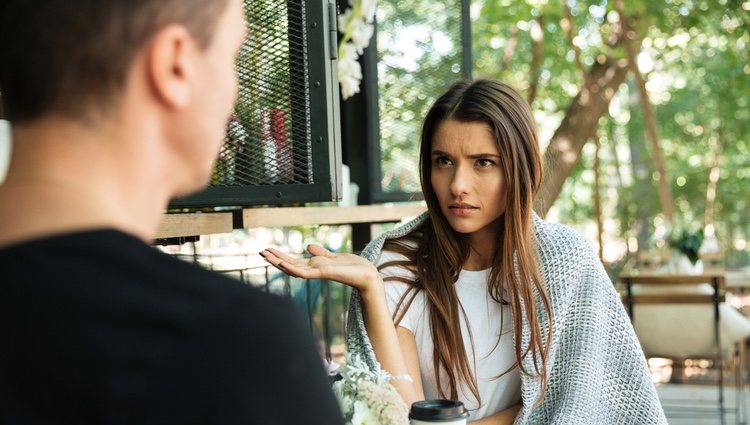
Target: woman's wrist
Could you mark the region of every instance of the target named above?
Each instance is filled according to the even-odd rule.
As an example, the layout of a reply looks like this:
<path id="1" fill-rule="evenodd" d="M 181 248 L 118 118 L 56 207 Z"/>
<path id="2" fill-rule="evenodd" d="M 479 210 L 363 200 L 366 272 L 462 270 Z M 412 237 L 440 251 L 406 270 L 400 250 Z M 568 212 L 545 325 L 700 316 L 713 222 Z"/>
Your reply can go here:
<path id="1" fill-rule="evenodd" d="M 364 304 L 370 304 L 374 302 L 385 301 L 384 283 L 378 272 L 374 274 L 376 275 L 368 277 L 366 284 L 360 287 L 360 296 Z"/>

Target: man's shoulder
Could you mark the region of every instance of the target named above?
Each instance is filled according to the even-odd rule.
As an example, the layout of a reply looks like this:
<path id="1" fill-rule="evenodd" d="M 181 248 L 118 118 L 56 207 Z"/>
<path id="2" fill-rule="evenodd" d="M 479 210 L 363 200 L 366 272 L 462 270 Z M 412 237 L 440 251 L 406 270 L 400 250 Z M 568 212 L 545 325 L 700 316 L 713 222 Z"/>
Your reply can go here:
<path id="1" fill-rule="evenodd" d="M 122 304 L 147 302 L 151 299 L 158 299 L 162 305 L 178 305 L 204 312 L 220 312 L 223 317 L 236 311 L 253 317 L 276 310 L 287 312 L 291 309 L 291 303 L 276 296 L 268 294 L 240 281 L 166 254 L 134 237 L 115 230 L 106 229 L 47 237 L 0 249 L 0 263 L 14 272 L 14 280 L 37 285 L 42 289 L 47 289 L 49 280 L 54 277 L 58 287 L 68 286 L 70 297 L 82 292 L 96 291 L 103 286 L 110 293 L 119 293 L 120 297 L 108 297 L 105 301 Z M 48 288 L 59 292 L 65 289 Z"/>
<path id="2" fill-rule="evenodd" d="M 278 347 L 267 351 L 274 352 L 279 349 L 297 349 L 303 338 L 309 338 L 302 315 L 290 300 L 166 254 L 133 237 L 116 231 L 105 230 L 41 239 L 0 251 L 0 266 L 8 266 L 12 273 L 0 288 L 0 305 L 16 302 L 12 309 L 33 305 L 46 310 L 53 308 L 66 319 L 79 315 L 89 318 L 86 323 L 91 324 L 115 311 L 139 336 L 138 323 L 149 323 L 170 326 L 158 332 L 183 344 L 235 352 L 259 353 L 253 346 L 238 343 L 244 341 Z M 184 338 L 167 329 L 191 329 Z M 28 314 L 22 309 L 19 314 Z"/>
<path id="3" fill-rule="evenodd" d="M 102 379 L 127 381 L 145 398 L 159 397 L 164 410 L 176 405 L 196 418 L 209 414 L 205 410 L 232 412 L 232 416 L 252 423 L 263 409 L 273 408 L 274 423 L 284 424 L 303 423 L 303 417 L 312 417 L 315 423 L 339 423 L 337 407 L 328 387 L 312 336 L 300 313 L 288 299 L 266 293 L 241 282 L 167 255 L 135 238 L 115 232 L 106 231 L 43 239 L 0 250 L 0 266 L 10 266 L 13 271 L 0 284 L 0 331 L 19 336 L 11 342 L 12 349 L 0 351 L 0 358 L 24 355 L 28 359 L 47 359 L 50 353 L 74 353 L 75 360 L 58 367 L 60 363 L 48 363 L 42 374 L 46 380 L 71 370 L 95 383 Z M 108 388 L 77 390 L 87 400 L 103 395 L 109 397 Z M 159 380 L 144 379 L 131 367 L 135 363 L 138 371 L 158 370 Z M 287 396 L 298 404 L 299 410 L 284 410 L 283 399 Z M 36 336 L 33 348 L 24 344 L 27 332 Z M 27 361 L 16 368 L 37 368 L 35 361 Z M 201 420 L 205 423 L 217 423 L 221 421 Z"/>

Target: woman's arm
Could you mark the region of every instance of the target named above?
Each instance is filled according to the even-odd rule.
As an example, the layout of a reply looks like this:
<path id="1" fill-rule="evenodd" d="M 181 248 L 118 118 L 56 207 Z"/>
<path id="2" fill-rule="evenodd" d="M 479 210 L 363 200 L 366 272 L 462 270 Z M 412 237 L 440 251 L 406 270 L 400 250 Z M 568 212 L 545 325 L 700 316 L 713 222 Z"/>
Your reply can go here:
<path id="1" fill-rule="evenodd" d="M 519 411 L 521 407 L 521 404 L 518 404 L 511 407 L 488 417 L 475 421 L 470 422 L 470 424 L 475 425 L 509 425 L 513 424 Z"/>
<path id="2" fill-rule="evenodd" d="M 408 405 L 416 401 L 425 399 L 421 378 L 421 372 L 415 337 L 411 330 L 404 327 L 398 326 L 396 330 L 401 350 L 409 375 L 412 379 L 412 383 L 417 393 L 417 397 L 414 401 L 408 402 Z"/>
<path id="3" fill-rule="evenodd" d="M 375 354 L 378 361 L 384 369 L 393 375 L 408 375 L 412 378 L 412 382 L 405 380 L 397 380 L 390 382 L 398 391 L 409 407 L 413 402 L 424 399 L 420 376 L 411 373 L 415 366 L 409 367 L 402 350 L 401 340 L 412 341 L 413 355 L 408 356 L 417 361 L 416 366 L 418 373 L 418 359 L 416 353 L 416 345 L 412 332 L 400 327 L 398 331 L 393 323 L 390 311 L 387 305 L 382 280 L 378 274 L 378 284 L 372 284 L 372 292 L 361 292 L 365 325 Z M 404 336 L 404 331 L 409 334 Z"/>
<path id="4" fill-rule="evenodd" d="M 290 275 L 308 279 L 317 278 L 337 281 L 359 290 L 363 305 L 365 324 L 376 357 L 382 368 L 393 375 L 409 375 L 413 381 L 399 380 L 391 382 L 407 404 L 424 399 L 419 372 L 419 366 L 414 337 L 407 329 L 396 330 L 386 302 L 384 283 L 376 267 L 363 258 L 353 254 L 336 254 L 316 245 L 310 245 L 307 250 L 314 256 L 309 259 L 296 259 L 288 256 L 275 249 L 268 249 L 260 253 L 264 259 L 282 271 Z"/>

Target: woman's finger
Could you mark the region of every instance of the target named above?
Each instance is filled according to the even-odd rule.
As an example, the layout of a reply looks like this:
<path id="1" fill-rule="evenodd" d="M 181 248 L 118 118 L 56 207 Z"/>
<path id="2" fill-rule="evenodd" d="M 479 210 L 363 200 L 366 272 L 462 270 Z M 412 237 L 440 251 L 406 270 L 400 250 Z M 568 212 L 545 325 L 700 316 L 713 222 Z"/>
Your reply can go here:
<path id="1" fill-rule="evenodd" d="M 275 265 L 276 268 L 285 273 L 291 276 L 296 277 L 301 277 L 305 278 L 299 272 L 295 271 L 295 267 L 292 265 L 283 261 L 281 261 Z"/>
<path id="2" fill-rule="evenodd" d="M 292 265 L 281 260 L 276 259 L 272 260 L 268 258 L 264 258 L 270 265 L 287 274 L 295 277 L 298 275 L 293 269 Z"/>
<path id="3" fill-rule="evenodd" d="M 267 250 L 260 252 L 260 254 L 266 262 L 280 270 L 288 274 L 288 266 L 293 263 L 280 258 Z"/>
<path id="4" fill-rule="evenodd" d="M 307 246 L 308 253 L 309 252 L 314 256 L 321 256 L 330 257 L 335 255 L 325 248 L 319 245 L 313 244 Z"/>
<path id="5" fill-rule="evenodd" d="M 295 259 L 285 255 L 281 258 L 275 254 L 270 250 L 265 250 L 260 253 L 264 260 L 281 271 L 292 276 L 304 278 L 314 278 L 319 277 L 320 272 L 313 268 L 309 267 L 308 260 L 302 259 Z"/>
<path id="6" fill-rule="evenodd" d="M 268 262 L 285 272 L 292 268 L 307 267 L 309 262 L 307 259 L 300 259 L 296 258 L 283 254 L 276 250 L 269 250 L 261 251 L 260 255 Z M 283 262 L 283 267 L 278 265 Z"/>
<path id="7" fill-rule="evenodd" d="M 288 263 L 296 263 L 297 259 L 286 254 L 276 249 L 272 248 L 268 248 L 260 253 L 265 259 L 269 253 L 280 260 L 280 261 L 284 261 Z"/>
<path id="8" fill-rule="evenodd" d="M 307 267 L 289 263 L 282 261 L 277 267 L 282 271 L 288 274 L 293 276 L 307 279 L 320 277 L 320 271 L 314 268 Z"/>

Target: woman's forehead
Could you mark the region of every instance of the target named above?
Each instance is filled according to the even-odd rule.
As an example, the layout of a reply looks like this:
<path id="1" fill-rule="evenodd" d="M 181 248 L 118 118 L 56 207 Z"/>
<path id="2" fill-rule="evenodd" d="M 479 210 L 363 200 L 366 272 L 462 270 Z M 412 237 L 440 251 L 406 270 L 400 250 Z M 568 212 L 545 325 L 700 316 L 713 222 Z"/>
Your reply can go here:
<path id="1" fill-rule="evenodd" d="M 449 119 L 439 124 L 433 136 L 432 145 L 432 151 L 437 150 L 452 153 L 458 153 L 467 155 L 471 155 L 483 153 L 494 154 L 498 154 L 498 149 L 495 137 L 490 127 L 486 123 L 480 122 L 465 122 Z"/>

